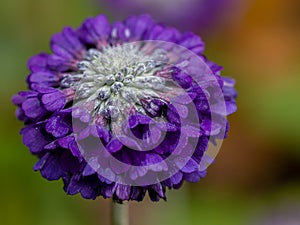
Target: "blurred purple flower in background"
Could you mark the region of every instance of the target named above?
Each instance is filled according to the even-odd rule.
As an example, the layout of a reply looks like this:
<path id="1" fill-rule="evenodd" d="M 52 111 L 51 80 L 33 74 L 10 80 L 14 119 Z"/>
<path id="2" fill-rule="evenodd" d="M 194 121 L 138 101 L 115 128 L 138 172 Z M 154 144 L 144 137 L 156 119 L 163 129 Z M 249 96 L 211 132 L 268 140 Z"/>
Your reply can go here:
<path id="1" fill-rule="evenodd" d="M 236 111 L 234 81 L 229 78 L 222 78 L 220 74 L 221 67 L 203 57 L 204 44 L 201 38 L 190 32 L 181 34 L 178 30 L 157 23 L 149 16 L 132 16 L 124 21 L 118 21 L 110 24 L 105 16 L 101 15 L 94 18 L 89 18 L 77 29 L 67 27 L 60 33 L 54 35 L 51 40 L 52 54 L 42 53 L 32 57 L 28 63 L 30 74 L 27 79 L 29 90 L 20 92 L 12 100 L 17 107 L 17 116 L 25 125 L 21 132 L 24 144 L 40 159 L 33 168 L 48 180 L 63 179 L 65 193 L 72 195 L 79 193 L 85 198 L 92 199 L 101 196 L 121 202 L 125 200 L 142 201 L 147 191 L 152 201 L 166 199 L 165 190 L 180 187 L 184 181 L 197 182 L 205 175 L 207 165 L 201 166 L 204 160 L 211 161 L 206 153 L 210 142 L 215 144 L 226 136 L 228 129 L 226 116 Z M 168 157 L 175 156 L 169 164 Z"/>
<path id="2" fill-rule="evenodd" d="M 107 10 L 113 12 L 118 10 L 118 15 L 124 17 L 132 14 L 149 13 L 156 19 L 177 27 L 184 31 L 191 30 L 199 30 L 200 32 L 209 31 L 217 31 L 222 26 L 226 26 L 237 21 L 244 11 L 246 0 L 167 0 L 163 1 L 159 0 L 95 0 L 106 6 Z"/>

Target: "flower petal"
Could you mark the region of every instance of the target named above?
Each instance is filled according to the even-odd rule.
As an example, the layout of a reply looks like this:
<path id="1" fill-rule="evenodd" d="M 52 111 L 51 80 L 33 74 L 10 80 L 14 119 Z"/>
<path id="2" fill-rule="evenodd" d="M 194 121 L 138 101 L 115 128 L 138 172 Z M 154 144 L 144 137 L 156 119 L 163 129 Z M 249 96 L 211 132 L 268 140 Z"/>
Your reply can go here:
<path id="1" fill-rule="evenodd" d="M 44 106 L 48 111 L 53 112 L 54 112 L 61 109 L 65 106 L 66 101 L 65 97 L 62 92 L 58 91 L 55 91 L 55 92 L 47 94 L 44 94 L 42 97 L 42 102 Z"/>

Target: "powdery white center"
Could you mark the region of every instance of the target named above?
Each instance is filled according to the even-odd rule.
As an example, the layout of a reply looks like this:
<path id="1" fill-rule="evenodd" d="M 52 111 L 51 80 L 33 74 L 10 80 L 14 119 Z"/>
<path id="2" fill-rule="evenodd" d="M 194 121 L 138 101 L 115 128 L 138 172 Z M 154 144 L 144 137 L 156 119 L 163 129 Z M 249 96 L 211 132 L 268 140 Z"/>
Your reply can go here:
<path id="1" fill-rule="evenodd" d="M 157 75 L 159 71 L 163 70 L 166 66 L 169 60 L 166 51 L 161 49 L 148 49 L 150 53 L 141 50 L 143 46 L 141 43 L 131 43 L 104 48 L 102 51 L 95 49 L 90 49 L 87 53 L 84 60 L 78 63 L 78 67 L 79 73 L 65 75 L 61 82 L 61 87 L 66 88 L 73 87 L 76 92 L 74 105 L 81 105 L 79 104 L 92 102 L 93 108 L 91 113 L 93 117 L 102 118 L 110 123 L 108 128 L 113 131 L 126 119 L 131 112 L 136 112 L 145 113 L 141 101 L 142 99 L 161 98 L 164 94 L 172 89 L 165 78 Z"/>

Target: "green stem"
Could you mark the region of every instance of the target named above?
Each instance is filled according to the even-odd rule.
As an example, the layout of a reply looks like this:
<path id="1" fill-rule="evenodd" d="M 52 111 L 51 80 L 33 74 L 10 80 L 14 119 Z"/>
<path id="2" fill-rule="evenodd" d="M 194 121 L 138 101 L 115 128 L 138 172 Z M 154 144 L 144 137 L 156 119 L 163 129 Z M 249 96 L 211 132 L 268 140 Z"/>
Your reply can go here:
<path id="1" fill-rule="evenodd" d="M 124 203 L 120 204 L 115 202 L 112 202 L 111 213 L 111 225 L 129 225 L 129 205 L 128 203 Z"/>

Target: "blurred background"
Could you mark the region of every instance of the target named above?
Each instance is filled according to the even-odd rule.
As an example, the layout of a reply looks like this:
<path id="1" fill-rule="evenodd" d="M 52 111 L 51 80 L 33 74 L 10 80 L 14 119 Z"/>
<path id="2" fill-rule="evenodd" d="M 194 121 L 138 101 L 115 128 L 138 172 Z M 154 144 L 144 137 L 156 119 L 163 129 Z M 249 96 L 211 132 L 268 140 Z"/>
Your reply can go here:
<path id="1" fill-rule="evenodd" d="M 188 25 L 180 24 L 181 31 L 187 27 L 200 35 L 206 43 L 206 56 L 224 67 L 223 75 L 233 76 L 237 81 L 238 97 L 238 112 L 229 117 L 231 128 L 228 139 L 223 142 L 223 146 L 214 164 L 210 166 L 207 177 L 196 184 L 186 184 L 178 191 L 168 191 L 168 202 L 151 203 L 147 200 L 142 203 L 131 203 L 131 225 L 201 224 L 210 225 L 291 225 L 300 224 L 300 41 L 300 0 L 283 1 L 279 0 L 238 0 L 222 7 L 208 7 L 204 21 L 209 24 L 204 25 L 200 18 L 186 19 L 184 13 L 182 19 Z M 0 174 L 1 178 L 0 193 L 0 225 L 51 225 L 108 224 L 109 216 L 109 201 L 99 198 L 95 201 L 84 200 L 79 196 L 66 196 L 62 189 L 62 181 L 49 182 L 31 170 L 36 160 L 22 144 L 18 131 L 23 125 L 14 118 L 15 107 L 10 103 L 11 96 L 21 90 L 26 89 L 25 79 L 28 74 L 26 64 L 29 57 L 42 51 L 49 51 L 50 36 L 59 31 L 66 25 L 77 27 L 86 17 L 106 13 L 112 21 L 118 17 L 150 10 L 157 19 L 176 25 L 175 21 L 149 7 L 137 7 L 128 3 L 122 5 L 83 0 L 1 0 L 0 5 L 0 58 L 1 72 L 0 93 L 1 97 L 0 146 Z M 182 1 L 177 10 L 181 11 L 186 2 Z M 199 8 L 199 13 L 202 6 L 194 3 Z"/>

